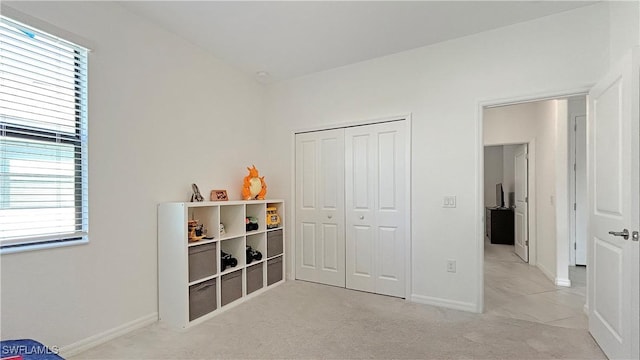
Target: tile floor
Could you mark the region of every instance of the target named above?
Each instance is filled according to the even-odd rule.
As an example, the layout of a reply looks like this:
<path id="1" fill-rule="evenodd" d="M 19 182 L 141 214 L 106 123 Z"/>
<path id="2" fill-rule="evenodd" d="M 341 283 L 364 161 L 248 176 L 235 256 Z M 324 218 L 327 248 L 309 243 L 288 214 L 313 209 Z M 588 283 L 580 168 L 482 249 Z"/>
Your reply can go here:
<path id="1" fill-rule="evenodd" d="M 586 315 L 583 310 L 585 302 L 586 290 L 586 268 L 581 266 L 570 267 L 570 276 L 572 288 L 555 286 L 539 269 L 524 262 L 513 252 L 514 247 L 510 245 L 491 244 L 486 240 L 485 245 L 485 313 L 512 318 L 536 322 L 554 326 L 579 329 L 587 329 L 588 324 Z"/>

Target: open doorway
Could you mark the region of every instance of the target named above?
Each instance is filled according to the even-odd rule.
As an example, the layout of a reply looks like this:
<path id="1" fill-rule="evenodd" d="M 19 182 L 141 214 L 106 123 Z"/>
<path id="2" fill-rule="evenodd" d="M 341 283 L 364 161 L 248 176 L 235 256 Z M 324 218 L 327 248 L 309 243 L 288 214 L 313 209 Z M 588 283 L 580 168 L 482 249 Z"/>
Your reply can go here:
<path id="1" fill-rule="evenodd" d="M 506 251 L 512 252 L 520 258 L 524 263 L 529 263 L 529 182 L 535 187 L 535 179 L 529 179 L 528 172 L 528 153 L 529 143 L 523 144 L 510 144 L 487 146 L 484 149 L 485 218 L 485 240 L 490 244 L 504 245 Z M 492 192 L 495 188 L 495 196 Z"/>
<path id="2" fill-rule="evenodd" d="M 583 310 L 586 299 L 586 268 L 575 268 L 575 251 L 569 251 L 576 244 L 576 226 L 575 209 L 588 204 L 577 204 L 575 181 L 582 178 L 575 174 L 573 165 L 576 154 L 574 124 L 575 117 L 586 112 L 585 95 L 488 107 L 483 109 L 484 159 L 485 224 L 487 228 L 493 225 L 496 229 L 485 230 L 484 265 L 484 303 L 486 312 L 504 316 L 545 323 L 552 325 L 587 329 L 588 322 Z M 496 231 L 512 232 L 508 241 L 492 241 Z M 509 219 L 504 230 L 493 218 L 495 214 Z M 519 167 L 520 196 L 516 195 L 516 171 Z M 500 186 L 504 194 L 504 205 L 500 203 Z M 526 247 L 517 247 L 518 237 Z M 515 211 L 524 204 L 524 211 Z"/>

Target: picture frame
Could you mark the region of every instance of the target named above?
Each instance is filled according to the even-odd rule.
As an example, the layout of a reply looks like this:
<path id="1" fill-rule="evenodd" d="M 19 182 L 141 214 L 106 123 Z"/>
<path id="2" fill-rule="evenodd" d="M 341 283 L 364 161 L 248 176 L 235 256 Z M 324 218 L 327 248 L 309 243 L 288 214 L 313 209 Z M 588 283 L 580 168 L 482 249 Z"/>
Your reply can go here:
<path id="1" fill-rule="evenodd" d="M 227 191 L 225 190 L 211 190 L 210 196 L 210 200 L 213 201 L 226 201 L 230 200 L 228 198 Z"/>

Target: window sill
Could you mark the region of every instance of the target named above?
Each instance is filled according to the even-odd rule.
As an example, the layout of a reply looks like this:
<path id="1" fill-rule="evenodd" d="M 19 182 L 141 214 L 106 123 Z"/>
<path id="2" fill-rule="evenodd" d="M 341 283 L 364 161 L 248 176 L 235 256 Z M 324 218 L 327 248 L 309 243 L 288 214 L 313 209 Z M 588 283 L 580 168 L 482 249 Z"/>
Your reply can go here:
<path id="1" fill-rule="evenodd" d="M 86 236 L 80 239 L 64 241 L 59 241 L 43 243 L 28 244 L 22 245 L 0 247 L 0 255 L 2 255 L 32 251 L 43 250 L 62 247 L 74 246 L 87 244 L 90 242 Z"/>

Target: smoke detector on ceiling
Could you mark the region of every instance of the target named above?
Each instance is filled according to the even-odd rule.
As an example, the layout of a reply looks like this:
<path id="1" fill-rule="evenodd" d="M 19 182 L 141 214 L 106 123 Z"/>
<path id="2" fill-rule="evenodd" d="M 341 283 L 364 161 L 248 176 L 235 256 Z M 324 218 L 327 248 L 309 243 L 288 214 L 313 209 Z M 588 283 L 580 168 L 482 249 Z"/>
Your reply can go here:
<path id="1" fill-rule="evenodd" d="M 256 71 L 255 77 L 257 81 L 264 84 L 269 82 L 271 79 L 271 75 L 266 71 L 258 71 L 257 73 Z"/>

